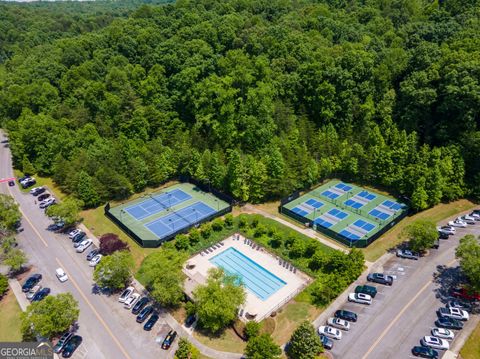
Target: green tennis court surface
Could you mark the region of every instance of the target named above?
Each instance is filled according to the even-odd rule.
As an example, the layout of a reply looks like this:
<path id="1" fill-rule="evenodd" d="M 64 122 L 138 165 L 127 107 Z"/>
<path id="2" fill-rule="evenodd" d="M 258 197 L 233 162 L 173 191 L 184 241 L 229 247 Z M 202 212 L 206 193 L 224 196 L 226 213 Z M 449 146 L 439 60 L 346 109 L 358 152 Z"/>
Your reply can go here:
<path id="1" fill-rule="evenodd" d="M 211 219 L 222 214 L 230 209 L 230 205 L 226 202 L 209 193 L 204 192 L 194 185 L 189 183 L 180 183 L 156 192 L 147 194 L 137 199 L 106 210 L 107 214 L 140 244 L 148 247 L 157 246 L 162 242 L 195 225 Z"/>
<path id="2" fill-rule="evenodd" d="M 348 184 L 337 180 L 333 180 L 285 204 L 280 208 L 281 212 L 303 223 L 309 223 L 313 228 L 330 236 L 350 246 L 360 245 L 365 246 L 372 241 L 388 227 L 394 224 L 407 213 L 408 207 L 392 198 L 352 184 Z"/>

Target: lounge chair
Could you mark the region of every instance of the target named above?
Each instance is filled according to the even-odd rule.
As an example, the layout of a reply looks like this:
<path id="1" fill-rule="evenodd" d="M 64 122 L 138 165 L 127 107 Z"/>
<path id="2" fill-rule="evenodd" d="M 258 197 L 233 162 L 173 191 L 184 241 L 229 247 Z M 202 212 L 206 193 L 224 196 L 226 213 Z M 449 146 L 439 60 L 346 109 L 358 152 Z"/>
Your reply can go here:
<path id="1" fill-rule="evenodd" d="M 293 270 L 293 273 L 296 273 L 297 271 L 297 269 L 295 267 Z"/>

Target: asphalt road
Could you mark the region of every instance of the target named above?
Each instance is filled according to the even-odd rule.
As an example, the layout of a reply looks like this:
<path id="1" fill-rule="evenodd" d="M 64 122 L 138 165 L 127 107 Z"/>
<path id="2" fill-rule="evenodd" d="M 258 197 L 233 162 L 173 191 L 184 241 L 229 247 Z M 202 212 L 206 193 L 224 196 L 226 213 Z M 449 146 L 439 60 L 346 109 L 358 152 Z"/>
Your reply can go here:
<path id="1" fill-rule="evenodd" d="M 161 358 L 171 357 L 172 353 L 164 351 L 155 342 L 158 327 L 148 333 L 143 331 L 141 326 L 135 323 L 135 317 L 121 306 L 116 297 L 109 297 L 92 293 L 93 282 L 92 277 L 92 270 L 85 259 L 86 254 L 75 253 L 70 240 L 66 236 L 50 232 L 45 229 L 51 222 L 38 207 L 34 202 L 34 197 L 27 193 L 22 193 L 18 187 L 18 183 L 13 187 L 8 187 L 7 183 L 0 183 L 0 192 L 12 195 L 19 204 L 23 215 L 22 226 L 24 230 L 17 237 L 20 246 L 25 252 L 29 259 L 29 264 L 33 266 L 33 272 L 40 272 L 43 276 L 41 284 L 45 287 L 50 287 L 53 294 L 64 292 L 70 292 L 78 300 L 80 309 L 79 326 L 79 333 L 84 340 L 74 358 L 95 358 L 136 359 Z M 13 177 L 13 172 L 11 164 L 10 152 L 6 143 L 2 143 L 0 149 L 0 178 Z M 69 281 L 61 283 L 55 278 L 55 270 L 61 266 L 69 276 Z M 0 140 L 6 140 L 4 136 L 0 133 Z M 163 327 L 159 322 L 159 327 Z"/>
<path id="2" fill-rule="evenodd" d="M 449 289 L 454 286 L 459 277 L 458 263 L 455 259 L 455 249 L 460 238 L 469 233 L 480 234 L 480 223 L 464 229 L 457 229 L 457 234 L 446 240 L 442 240 L 438 250 L 432 249 L 429 255 L 416 261 L 394 257 L 387 262 L 378 272 L 383 272 L 395 276 L 394 284 L 390 287 L 377 284 L 371 284 L 378 288 L 378 293 L 370 306 L 353 303 L 345 303 L 342 308 L 356 312 L 359 316 L 358 322 L 353 324 L 349 332 L 343 332 L 343 339 L 335 342 L 332 353 L 336 358 L 349 359 L 382 359 L 407 358 L 412 357 L 411 350 L 413 346 L 418 345 L 421 338 L 426 335 L 430 335 L 430 330 L 435 326 L 434 322 L 437 318 L 436 311 L 439 307 L 444 306 L 448 298 Z M 465 327 L 464 332 L 470 330 Z"/>

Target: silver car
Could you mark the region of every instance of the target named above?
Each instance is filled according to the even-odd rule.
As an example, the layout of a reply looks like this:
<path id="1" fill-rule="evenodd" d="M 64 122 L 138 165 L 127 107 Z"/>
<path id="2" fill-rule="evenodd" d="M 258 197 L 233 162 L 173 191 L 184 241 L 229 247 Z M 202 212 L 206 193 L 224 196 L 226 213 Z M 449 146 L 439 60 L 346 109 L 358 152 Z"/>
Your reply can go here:
<path id="1" fill-rule="evenodd" d="M 32 300 L 35 294 L 42 289 L 42 287 L 41 285 L 37 285 L 32 288 L 26 293 L 26 297 L 28 300 Z"/>

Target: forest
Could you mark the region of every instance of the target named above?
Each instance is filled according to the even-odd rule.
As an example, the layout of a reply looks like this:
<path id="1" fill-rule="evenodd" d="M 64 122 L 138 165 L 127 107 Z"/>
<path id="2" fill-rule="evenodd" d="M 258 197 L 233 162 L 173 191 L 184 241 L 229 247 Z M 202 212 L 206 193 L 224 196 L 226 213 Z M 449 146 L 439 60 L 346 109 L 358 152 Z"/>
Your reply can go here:
<path id="1" fill-rule="evenodd" d="M 168 4 L 134 2 L 135 6 L 117 6 L 115 2 L 78 3 L 61 5 L 42 4 L 41 12 L 26 6 L 3 4 L 0 8 L 0 40 L 0 124 L 8 131 L 15 164 L 20 171 L 50 176 L 66 191 L 81 199 L 87 207 L 122 198 L 181 175 L 190 176 L 230 193 L 241 201 L 258 202 L 278 198 L 331 177 L 372 185 L 409 198 L 416 211 L 465 196 L 480 198 L 480 0 L 296 0 L 181 0 Z"/>

